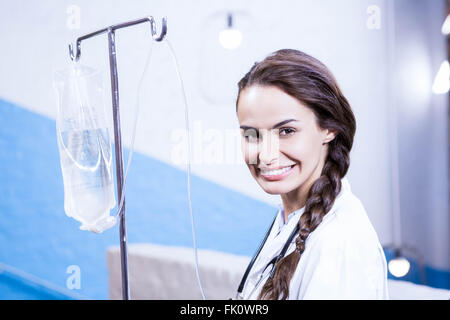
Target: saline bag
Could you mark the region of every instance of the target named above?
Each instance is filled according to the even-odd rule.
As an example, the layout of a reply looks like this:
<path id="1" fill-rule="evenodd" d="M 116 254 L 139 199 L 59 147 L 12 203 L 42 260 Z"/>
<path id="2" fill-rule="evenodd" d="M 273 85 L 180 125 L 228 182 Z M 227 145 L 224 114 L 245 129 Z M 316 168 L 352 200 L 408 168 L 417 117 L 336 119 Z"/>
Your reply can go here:
<path id="1" fill-rule="evenodd" d="M 104 91 L 102 73 L 97 69 L 73 63 L 70 67 L 54 72 L 54 83 L 58 96 L 58 105 L 56 123 L 57 137 L 64 187 L 64 207 L 66 215 L 73 218 L 81 223 L 80 229 L 100 233 L 114 226 L 117 221 L 116 216 L 110 214 L 116 203 L 114 188 L 114 177 L 112 169 L 112 154 L 110 134 L 111 129 L 108 124 L 104 101 Z"/>

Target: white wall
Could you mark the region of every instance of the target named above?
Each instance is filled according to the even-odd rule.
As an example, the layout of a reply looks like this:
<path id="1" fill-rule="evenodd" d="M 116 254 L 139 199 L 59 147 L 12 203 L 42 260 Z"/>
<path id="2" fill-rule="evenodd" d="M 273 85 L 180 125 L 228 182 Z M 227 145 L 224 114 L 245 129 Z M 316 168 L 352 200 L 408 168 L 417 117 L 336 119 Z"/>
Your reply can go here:
<path id="1" fill-rule="evenodd" d="M 56 103 L 51 80 L 51 71 L 69 64 L 67 44 L 76 37 L 109 25 L 153 14 L 159 23 L 162 16 L 168 16 L 168 36 L 178 57 L 191 110 L 191 127 L 203 130 L 216 129 L 223 135 L 226 129 L 237 129 L 234 102 L 237 82 L 253 63 L 275 50 L 288 47 L 303 50 L 324 62 L 333 72 L 352 106 L 357 120 L 357 129 L 348 177 L 354 192 L 362 200 L 383 244 L 392 243 L 392 163 L 390 118 L 392 114 L 392 97 L 390 93 L 389 46 L 386 0 L 254 1 L 166 1 L 46 1 L 33 2 L 23 1 L 1 1 L 0 6 L 0 36 L 1 40 L 0 79 L 0 96 L 53 119 L 56 114 Z M 400 148 L 402 209 L 406 223 L 409 215 L 419 215 L 434 209 L 438 216 L 447 208 L 445 162 L 444 151 L 446 120 L 430 110 L 445 109 L 444 101 L 435 99 L 426 116 L 410 113 L 407 107 L 398 106 L 403 125 L 399 132 L 401 146 L 410 145 L 410 149 Z M 154 45 L 150 74 L 145 83 L 135 150 L 170 163 L 173 146 L 170 137 L 175 128 L 185 128 L 182 98 L 169 52 L 164 43 Z M 117 31 L 117 38 L 123 134 L 123 144 L 128 147 L 131 136 L 131 124 L 137 84 L 150 43 L 148 25 Z M 234 164 L 193 163 L 192 169 L 194 173 L 253 197 L 275 204 L 279 198 L 262 193 L 237 153 Z M 236 11 L 235 23 L 244 33 L 244 45 L 234 53 L 218 47 L 217 34 L 226 21 L 225 10 Z M 430 78 L 443 56 L 442 39 L 436 36 L 432 42 L 426 35 L 435 29 L 426 29 L 414 48 L 417 55 L 424 51 L 427 62 L 422 71 Z M 109 79 L 106 36 L 83 42 L 81 63 L 104 68 L 107 87 Z M 426 167 L 413 163 L 404 167 L 404 161 L 411 150 L 417 151 L 413 134 L 418 117 L 434 131 L 421 131 L 421 146 L 428 146 L 427 153 L 434 162 Z M 447 242 L 428 258 L 439 267 L 448 268 L 448 229 L 440 231 L 438 240 L 433 239 L 428 229 L 420 236 L 432 239 L 425 245 L 422 240 L 414 240 L 424 252 L 435 242 Z M 411 1 L 402 1 L 406 7 L 396 11 L 396 20 L 408 19 L 412 21 L 425 19 L 422 9 L 429 6 L 435 10 L 429 14 L 439 14 L 441 2 Z M 409 208 L 404 203 L 419 196 L 418 188 L 432 192 L 433 200 L 427 202 L 427 208 Z M 66 10 L 74 3 L 80 10 L 80 29 L 70 29 L 67 25 L 74 16 Z M 380 28 L 370 29 L 367 24 L 374 15 L 366 10 L 373 4 L 380 10 Z M 422 100 L 414 100 L 417 110 L 429 105 L 434 98 L 429 94 Z M 409 91 L 397 91 L 397 99 L 411 97 Z M 440 218 L 433 218 L 430 223 L 440 225 Z M 193 139 L 206 139 L 193 131 Z M 208 149 L 208 141 L 203 141 L 201 147 Z M 422 89 L 429 92 L 429 80 Z M 442 53 L 429 57 L 435 49 Z M 413 231 L 414 227 L 406 227 L 404 232 Z M 195 143 L 193 152 L 201 150 Z M 417 174 L 419 169 L 429 178 Z M 406 30 L 397 37 L 407 36 Z M 436 144 L 427 145 L 431 138 Z M 405 238 L 417 236 L 413 233 Z"/>
<path id="2" fill-rule="evenodd" d="M 395 23 L 393 33 L 395 41 L 391 49 L 394 61 L 390 85 L 393 93 L 391 106 L 397 111 L 399 186 L 400 191 L 399 204 L 402 226 L 401 235 L 403 244 L 420 252 L 426 262 L 437 268 L 449 269 L 449 243 L 448 178 L 448 95 L 436 95 L 429 90 L 441 63 L 446 59 L 446 39 L 439 33 L 445 17 L 445 5 L 444 1 L 396 0 L 394 10 Z"/>

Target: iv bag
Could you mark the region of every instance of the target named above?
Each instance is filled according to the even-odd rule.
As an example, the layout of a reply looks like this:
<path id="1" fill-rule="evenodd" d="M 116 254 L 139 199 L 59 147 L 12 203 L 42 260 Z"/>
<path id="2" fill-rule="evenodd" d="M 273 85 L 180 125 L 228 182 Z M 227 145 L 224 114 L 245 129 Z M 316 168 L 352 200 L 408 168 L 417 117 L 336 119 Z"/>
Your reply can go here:
<path id="1" fill-rule="evenodd" d="M 103 101 L 103 80 L 101 72 L 95 69 L 77 64 L 73 64 L 72 66 L 54 73 L 54 83 L 58 96 L 58 109 L 56 121 L 57 137 L 64 187 L 64 207 L 66 215 L 73 218 L 81 223 L 80 229 L 100 233 L 116 224 L 116 216 L 110 216 L 110 210 L 115 207 L 114 178 L 112 168 L 112 155 L 110 133 L 111 129 L 108 124 L 105 107 Z"/>

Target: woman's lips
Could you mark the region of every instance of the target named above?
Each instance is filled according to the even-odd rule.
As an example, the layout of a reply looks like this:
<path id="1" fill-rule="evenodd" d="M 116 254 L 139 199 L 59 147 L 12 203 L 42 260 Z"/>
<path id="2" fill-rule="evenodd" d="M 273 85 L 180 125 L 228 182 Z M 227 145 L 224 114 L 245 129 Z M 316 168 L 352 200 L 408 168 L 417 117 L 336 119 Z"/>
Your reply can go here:
<path id="1" fill-rule="evenodd" d="M 266 180 L 271 181 L 275 181 L 283 179 L 291 173 L 292 173 L 293 169 L 296 165 L 295 163 L 294 165 L 290 166 L 290 168 L 289 169 L 285 171 L 280 173 L 281 174 L 271 175 L 263 174 L 261 170 L 262 169 L 257 169 L 260 175 Z"/>

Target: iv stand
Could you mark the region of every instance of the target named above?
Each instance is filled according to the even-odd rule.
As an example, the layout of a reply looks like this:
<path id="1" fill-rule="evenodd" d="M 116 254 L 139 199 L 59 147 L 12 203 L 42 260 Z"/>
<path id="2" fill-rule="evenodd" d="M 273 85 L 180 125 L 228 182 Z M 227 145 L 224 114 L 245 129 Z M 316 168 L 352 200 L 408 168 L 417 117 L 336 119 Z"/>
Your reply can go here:
<path id="1" fill-rule="evenodd" d="M 108 33 L 108 38 L 109 56 L 113 112 L 114 128 L 115 151 L 117 186 L 118 199 L 121 199 L 123 190 L 123 164 L 120 121 L 119 100 L 118 77 L 115 38 L 115 30 L 146 22 L 150 23 L 152 38 L 159 42 L 163 40 L 167 32 L 167 17 L 162 18 L 162 28 L 159 36 L 156 35 L 156 25 L 152 16 L 140 19 L 126 22 L 114 25 L 108 27 L 85 35 L 76 39 L 76 53 L 73 52 L 73 45 L 69 43 L 69 50 L 70 58 L 74 61 L 78 61 L 81 54 L 81 41 L 104 33 Z M 128 266 L 127 243 L 127 239 L 125 215 L 125 198 L 124 198 L 122 207 L 119 213 L 120 219 L 120 249 L 121 261 L 122 283 L 122 294 L 123 300 L 130 300 L 130 293 L 128 279 Z"/>

